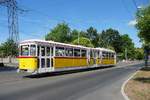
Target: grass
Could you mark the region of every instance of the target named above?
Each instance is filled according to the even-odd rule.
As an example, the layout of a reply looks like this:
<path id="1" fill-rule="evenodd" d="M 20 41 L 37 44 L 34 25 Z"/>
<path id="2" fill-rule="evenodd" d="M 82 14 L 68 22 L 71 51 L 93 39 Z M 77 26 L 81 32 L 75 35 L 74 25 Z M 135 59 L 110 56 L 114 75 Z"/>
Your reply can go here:
<path id="1" fill-rule="evenodd" d="M 148 68 L 143 68 L 130 80 L 128 82 L 125 87 L 125 92 L 128 97 L 132 100 L 150 100 L 150 67 L 146 67 Z"/>

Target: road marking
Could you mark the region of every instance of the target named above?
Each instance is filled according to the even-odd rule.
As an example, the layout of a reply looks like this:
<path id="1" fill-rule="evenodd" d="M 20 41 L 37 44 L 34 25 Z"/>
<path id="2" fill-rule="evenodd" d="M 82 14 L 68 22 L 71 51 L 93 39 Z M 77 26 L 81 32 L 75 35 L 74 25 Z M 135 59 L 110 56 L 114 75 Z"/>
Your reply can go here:
<path id="1" fill-rule="evenodd" d="M 126 95 L 124 90 L 125 86 L 128 82 L 128 81 L 134 77 L 139 71 L 140 68 L 139 67 L 138 71 L 137 71 L 130 76 L 123 84 L 121 88 L 121 92 L 125 100 L 130 100 L 128 96 Z"/>

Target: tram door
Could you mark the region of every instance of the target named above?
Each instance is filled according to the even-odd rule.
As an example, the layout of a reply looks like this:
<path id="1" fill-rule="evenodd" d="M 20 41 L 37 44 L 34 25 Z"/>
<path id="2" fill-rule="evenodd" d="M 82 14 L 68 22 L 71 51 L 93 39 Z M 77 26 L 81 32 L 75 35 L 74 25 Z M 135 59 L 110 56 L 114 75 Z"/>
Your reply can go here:
<path id="1" fill-rule="evenodd" d="M 51 64 L 52 60 L 52 52 L 53 54 L 52 50 L 53 52 L 52 47 L 44 46 L 40 46 L 38 47 L 39 49 L 39 72 L 49 72 L 52 68 L 52 62 Z"/>

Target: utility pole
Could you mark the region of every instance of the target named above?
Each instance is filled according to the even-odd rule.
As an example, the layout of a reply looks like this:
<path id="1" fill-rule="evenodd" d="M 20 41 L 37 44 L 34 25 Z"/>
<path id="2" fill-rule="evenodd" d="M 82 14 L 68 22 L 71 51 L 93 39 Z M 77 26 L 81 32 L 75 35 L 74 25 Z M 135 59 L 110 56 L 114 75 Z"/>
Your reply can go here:
<path id="1" fill-rule="evenodd" d="M 0 6 L 4 6 L 7 7 L 8 21 L 8 25 L 9 35 L 9 39 L 14 40 L 14 42 L 18 43 L 19 39 L 18 23 L 18 9 L 20 11 L 24 11 L 20 9 L 19 9 L 17 5 L 17 1 L 15 0 L 0 0 Z"/>
<path id="2" fill-rule="evenodd" d="M 144 51 L 144 55 L 145 63 L 145 67 L 149 66 L 148 65 L 148 56 L 150 51 L 148 46 L 145 46 Z"/>
<path id="3" fill-rule="evenodd" d="M 125 48 L 125 55 L 126 63 L 128 58 L 127 55 L 127 48 Z"/>
<path id="4" fill-rule="evenodd" d="M 78 31 L 78 44 L 79 46 L 79 41 L 80 33 Z"/>

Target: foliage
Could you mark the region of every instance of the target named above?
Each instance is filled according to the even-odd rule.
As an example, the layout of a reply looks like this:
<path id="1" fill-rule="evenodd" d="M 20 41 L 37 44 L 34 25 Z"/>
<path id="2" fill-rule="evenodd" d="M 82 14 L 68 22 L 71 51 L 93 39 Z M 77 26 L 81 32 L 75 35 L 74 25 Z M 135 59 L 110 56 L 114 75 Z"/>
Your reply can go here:
<path id="1" fill-rule="evenodd" d="M 79 35 L 80 37 L 80 32 L 78 30 L 74 29 L 71 33 L 71 39 L 72 41 L 78 38 Z"/>
<path id="2" fill-rule="evenodd" d="M 118 30 L 113 29 L 111 28 L 104 30 L 100 33 L 97 32 L 97 29 L 93 28 L 95 27 L 90 27 L 85 31 L 80 31 L 76 29 L 71 30 L 67 23 L 60 23 L 46 35 L 45 39 L 47 40 L 51 40 L 61 42 L 76 44 L 77 45 L 82 45 L 88 47 L 102 47 L 110 49 L 117 51 L 116 52 L 119 56 L 119 58 L 124 59 L 125 59 L 125 53 L 127 53 L 128 59 L 142 59 L 143 57 L 143 53 L 135 49 L 134 44 L 132 41 L 132 40 L 127 34 L 121 35 Z M 126 52 L 124 51 L 127 50 Z M 79 41 L 79 44 L 78 43 Z"/>
<path id="3" fill-rule="evenodd" d="M 69 24 L 63 23 L 59 23 L 61 24 L 57 24 L 57 26 L 48 33 L 45 37 L 46 40 L 51 40 L 59 42 L 63 42 L 67 43 L 67 42 L 71 41 L 70 38 L 70 29 L 68 25 Z"/>
<path id="4" fill-rule="evenodd" d="M 107 29 L 106 31 L 103 30 L 101 34 L 99 36 L 99 43 L 100 47 L 103 47 L 108 48 L 112 47 L 112 50 L 114 47 L 114 49 L 117 53 L 118 54 L 120 59 L 125 59 L 125 53 L 127 53 L 128 58 L 133 59 L 135 58 L 135 50 L 134 43 L 133 43 L 131 38 L 126 34 L 122 35 L 116 30 L 109 28 L 111 29 Z M 127 52 L 124 51 L 127 50 Z"/>
<path id="5" fill-rule="evenodd" d="M 86 32 L 86 37 L 90 39 L 90 40 L 94 46 L 95 47 L 99 46 L 98 45 L 97 40 L 98 42 L 99 37 L 98 36 L 97 29 L 93 28 L 94 27 L 89 27 Z"/>
<path id="6" fill-rule="evenodd" d="M 125 34 L 121 36 L 121 44 L 122 42 L 121 47 L 121 51 L 124 53 L 124 57 L 122 58 L 125 58 L 125 53 L 127 52 L 128 59 L 129 58 L 134 59 L 134 54 L 135 56 L 134 52 L 135 53 L 134 43 L 133 43 L 131 38 L 126 34 Z M 125 51 L 126 50 L 128 51 Z"/>
<path id="7" fill-rule="evenodd" d="M 18 48 L 16 43 L 12 40 L 8 39 L 6 42 L 2 43 L 2 45 L 0 47 L 0 52 L 1 56 L 0 54 L 1 57 L 13 56 L 17 56 L 18 52 Z"/>
<path id="8" fill-rule="evenodd" d="M 77 45 L 82 45 L 88 47 L 94 47 L 90 40 L 89 39 L 84 37 L 80 37 L 78 41 L 78 39 L 76 39 L 71 43 Z"/>
<path id="9" fill-rule="evenodd" d="M 137 25 L 136 23 L 136 28 L 137 28 L 139 32 L 138 31 L 138 35 L 145 44 L 150 43 L 150 5 L 144 8 L 139 9 L 136 15 Z"/>
<path id="10" fill-rule="evenodd" d="M 103 30 L 99 37 L 100 37 L 99 41 L 99 45 L 102 47 L 106 47 L 107 48 L 111 46 L 115 49 L 116 52 L 121 52 L 121 37 L 118 31 L 110 28 L 111 29 L 107 29 L 106 31 Z"/>
<path id="11" fill-rule="evenodd" d="M 142 48 L 135 48 L 135 59 L 142 60 L 144 57 L 144 52 Z"/>

